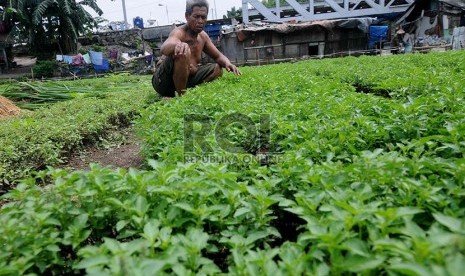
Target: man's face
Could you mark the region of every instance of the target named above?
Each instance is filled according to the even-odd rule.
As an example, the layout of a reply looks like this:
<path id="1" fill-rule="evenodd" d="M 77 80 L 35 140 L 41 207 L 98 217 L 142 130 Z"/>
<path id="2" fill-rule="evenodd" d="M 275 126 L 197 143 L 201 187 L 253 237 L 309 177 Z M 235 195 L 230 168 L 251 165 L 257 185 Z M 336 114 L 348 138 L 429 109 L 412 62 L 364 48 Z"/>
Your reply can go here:
<path id="1" fill-rule="evenodd" d="M 186 14 L 186 21 L 189 28 L 191 30 L 195 33 L 199 33 L 202 32 L 207 21 L 208 11 L 206 7 L 201 7 L 195 6 L 191 15 Z"/>

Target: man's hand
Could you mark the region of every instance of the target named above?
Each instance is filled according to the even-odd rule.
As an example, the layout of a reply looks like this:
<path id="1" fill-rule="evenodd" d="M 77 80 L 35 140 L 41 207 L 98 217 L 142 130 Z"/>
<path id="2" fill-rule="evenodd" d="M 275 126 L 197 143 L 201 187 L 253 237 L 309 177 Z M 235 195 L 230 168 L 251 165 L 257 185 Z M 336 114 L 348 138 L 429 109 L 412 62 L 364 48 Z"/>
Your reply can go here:
<path id="1" fill-rule="evenodd" d="M 228 63 L 225 67 L 225 68 L 228 72 L 232 72 L 236 75 L 241 75 L 241 73 L 237 67 L 231 63 Z"/>
<path id="2" fill-rule="evenodd" d="M 183 42 L 178 42 L 175 47 L 174 54 L 174 56 L 186 56 L 186 55 L 190 54 L 190 49 L 188 44 Z"/>

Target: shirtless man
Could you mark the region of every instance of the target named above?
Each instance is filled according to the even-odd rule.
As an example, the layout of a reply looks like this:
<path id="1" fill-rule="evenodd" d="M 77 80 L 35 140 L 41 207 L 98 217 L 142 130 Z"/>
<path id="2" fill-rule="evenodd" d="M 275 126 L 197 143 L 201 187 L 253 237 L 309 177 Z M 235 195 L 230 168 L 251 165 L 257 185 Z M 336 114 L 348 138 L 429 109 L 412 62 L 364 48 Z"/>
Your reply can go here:
<path id="1" fill-rule="evenodd" d="M 222 76 L 224 67 L 228 72 L 232 72 L 236 75 L 242 74 L 235 65 L 214 46 L 206 32 L 203 30 L 207 20 L 209 5 L 206 0 L 187 0 L 185 17 L 186 19 L 186 24 L 176 28 L 171 32 L 168 38 L 161 47 L 162 61 L 154 73 L 152 80 L 152 84 L 155 90 L 163 97 L 175 97 L 176 91 L 180 97 L 185 93 L 186 89 L 197 85 L 201 83 L 212 81 Z M 203 51 L 212 58 L 217 63 L 201 66 L 199 65 L 202 55 Z"/>

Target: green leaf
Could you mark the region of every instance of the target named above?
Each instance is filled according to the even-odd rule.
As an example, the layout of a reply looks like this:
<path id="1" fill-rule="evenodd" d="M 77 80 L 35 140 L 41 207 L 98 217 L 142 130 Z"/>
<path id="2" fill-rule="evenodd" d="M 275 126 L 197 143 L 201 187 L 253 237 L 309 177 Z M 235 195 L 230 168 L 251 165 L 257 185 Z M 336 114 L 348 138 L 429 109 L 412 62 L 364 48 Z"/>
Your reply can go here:
<path id="1" fill-rule="evenodd" d="M 418 264 L 408 263 L 400 263 L 398 264 L 394 264 L 388 267 L 388 270 L 401 273 L 405 275 L 414 276 L 427 276 L 431 275 L 431 274 L 428 269 Z"/>
<path id="2" fill-rule="evenodd" d="M 412 207 L 401 207 L 396 210 L 396 215 L 399 217 L 413 215 L 424 212 L 420 208 Z"/>
<path id="3" fill-rule="evenodd" d="M 122 230 L 129 222 L 125 220 L 122 220 L 118 221 L 116 225 L 116 229 L 118 232 Z"/>
<path id="4" fill-rule="evenodd" d="M 107 203 L 114 204 L 116 206 L 123 208 L 124 206 L 124 205 L 119 199 L 113 198 L 108 198 L 105 200 Z"/>
<path id="5" fill-rule="evenodd" d="M 463 255 L 462 254 L 458 254 L 455 256 L 453 256 L 447 259 L 446 264 L 446 268 L 449 275 L 454 276 L 463 276 L 463 275 L 465 271 L 465 259 Z"/>
<path id="6" fill-rule="evenodd" d="M 433 216 L 439 223 L 448 228 L 453 232 L 462 232 L 463 230 L 462 226 L 463 222 L 462 220 L 448 216 L 438 213 L 434 213 Z"/>
<path id="7" fill-rule="evenodd" d="M 78 269 L 86 269 L 93 268 L 98 266 L 105 265 L 109 263 L 109 257 L 104 255 L 96 255 L 98 256 L 93 256 L 85 258 L 73 267 L 73 268 Z"/>
<path id="8" fill-rule="evenodd" d="M 201 230 L 199 229 L 193 229 L 191 228 L 186 235 L 187 235 L 190 240 L 192 241 L 195 246 L 199 251 L 207 246 L 209 235 Z"/>
<path id="9" fill-rule="evenodd" d="M 316 275 L 322 276 L 331 275 L 329 274 L 330 272 L 330 268 L 327 264 L 323 263 L 322 263 L 318 264 L 318 265 L 316 269 L 316 273 L 317 271 Z"/>
<path id="10" fill-rule="evenodd" d="M 152 243 L 154 243 L 159 234 L 160 231 L 159 228 L 160 223 L 157 221 L 151 221 L 144 226 L 144 230 L 143 237 Z"/>
<path id="11" fill-rule="evenodd" d="M 259 189 L 258 191 L 257 187 L 252 186 L 248 186 L 246 187 L 248 192 L 252 195 L 256 197 L 257 196 L 259 195 Z"/>
<path id="12" fill-rule="evenodd" d="M 76 217 L 73 222 L 73 226 L 77 228 L 85 228 L 87 224 L 88 218 L 89 217 L 87 213 L 85 213 Z"/>
<path id="13" fill-rule="evenodd" d="M 238 217 L 243 215 L 251 211 L 249 210 L 251 209 L 244 207 L 237 209 L 235 213 L 234 212 L 234 217 Z"/>
<path id="14" fill-rule="evenodd" d="M 158 168 L 162 168 L 163 166 L 162 162 L 152 159 L 147 160 L 148 164 L 152 169 L 157 170 Z"/>
<path id="15" fill-rule="evenodd" d="M 409 219 L 405 218 L 404 219 L 405 227 L 400 230 L 404 235 L 412 237 L 425 237 L 425 231 L 416 224 L 416 223 Z"/>
<path id="16" fill-rule="evenodd" d="M 45 222 L 46 225 L 50 225 L 61 226 L 61 222 L 58 220 L 54 218 L 47 218 L 47 220 Z"/>
<path id="17" fill-rule="evenodd" d="M 54 245 L 48 245 L 46 248 L 47 251 L 55 252 L 59 252 L 60 250 L 60 248 L 56 245 L 52 244 Z"/>
<path id="18" fill-rule="evenodd" d="M 178 207 L 190 213 L 194 213 L 195 209 L 190 205 L 187 203 L 179 202 L 181 203 L 177 203 L 173 205 L 177 207 Z"/>
<path id="19" fill-rule="evenodd" d="M 142 196 L 138 196 L 136 200 L 135 206 L 135 210 L 137 211 L 138 216 L 142 217 L 147 211 L 150 205 L 148 203 L 146 198 Z"/>
<path id="20" fill-rule="evenodd" d="M 366 242 L 363 241 L 359 239 L 354 238 L 354 239 L 347 240 L 347 241 L 343 243 L 343 246 L 350 252 L 355 255 L 359 255 L 361 256 L 368 257 L 370 256 Z"/>
<path id="21" fill-rule="evenodd" d="M 247 236 L 246 241 L 245 241 L 247 245 L 248 245 L 252 244 L 261 239 L 262 239 L 266 238 L 269 234 L 267 232 L 261 231 L 255 231 L 257 232 L 253 232 Z"/>
<path id="22" fill-rule="evenodd" d="M 119 242 L 113 239 L 108 238 L 104 238 L 104 244 L 112 254 L 116 254 L 120 252 L 121 248 L 121 246 Z"/>
<path id="23" fill-rule="evenodd" d="M 141 265 L 142 265 L 143 268 L 145 273 L 142 274 L 145 275 L 155 275 L 160 272 L 167 267 L 168 267 L 169 264 L 170 263 L 164 260 L 144 260 Z"/>
<path id="24" fill-rule="evenodd" d="M 376 258 L 368 257 L 356 256 L 352 256 L 354 257 L 349 257 L 344 263 L 344 265 L 347 269 L 348 271 L 355 272 L 360 272 L 372 270 L 382 265 L 386 259 L 387 258 L 378 256 Z"/>

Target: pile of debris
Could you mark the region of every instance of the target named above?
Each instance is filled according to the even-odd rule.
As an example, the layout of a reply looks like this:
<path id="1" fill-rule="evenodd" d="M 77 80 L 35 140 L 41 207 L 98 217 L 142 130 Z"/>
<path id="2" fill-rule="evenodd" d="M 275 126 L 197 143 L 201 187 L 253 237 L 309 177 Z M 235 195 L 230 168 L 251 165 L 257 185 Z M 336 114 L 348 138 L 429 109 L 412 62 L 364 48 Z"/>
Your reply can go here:
<path id="1" fill-rule="evenodd" d="M 21 112 L 20 108 L 14 105 L 14 103 L 7 99 L 1 96 L 0 97 L 0 119 L 1 119 L 17 115 Z"/>

